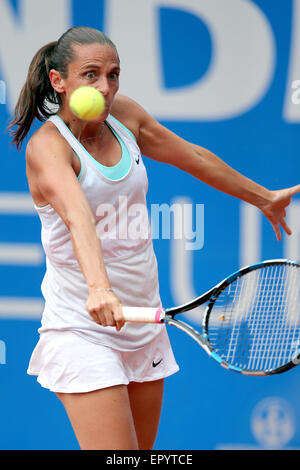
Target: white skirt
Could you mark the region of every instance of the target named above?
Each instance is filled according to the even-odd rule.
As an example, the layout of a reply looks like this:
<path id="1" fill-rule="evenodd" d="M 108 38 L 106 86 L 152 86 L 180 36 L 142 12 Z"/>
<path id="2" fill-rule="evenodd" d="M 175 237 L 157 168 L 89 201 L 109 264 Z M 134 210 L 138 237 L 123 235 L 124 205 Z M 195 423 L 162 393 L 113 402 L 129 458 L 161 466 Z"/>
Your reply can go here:
<path id="1" fill-rule="evenodd" d="M 88 341 L 73 331 L 48 331 L 41 334 L 40 339 L 31 357 L 27 373 L 31 375 L 37 375 L 37 381 L 44 387 L 54 392 L 67 393 L 82 393 L 122 384 L 126 385 L 130 382 L 139 382 L 159 380 L 171 375 L 179 370 L 172 351 L 165 326 L 161 325 L 161 333 L 139 350 L 127 351 L 122 351 Z"/>

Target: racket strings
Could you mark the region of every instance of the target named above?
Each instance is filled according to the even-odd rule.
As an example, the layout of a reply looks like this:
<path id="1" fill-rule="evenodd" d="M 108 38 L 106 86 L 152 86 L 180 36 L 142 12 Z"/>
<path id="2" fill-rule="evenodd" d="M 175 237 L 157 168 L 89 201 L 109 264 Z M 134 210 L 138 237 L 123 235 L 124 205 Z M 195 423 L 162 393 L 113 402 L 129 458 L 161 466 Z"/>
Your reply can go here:
<path id="1" fill-rule="evenodd" d="M 208 324 L 208 335 L 212 346 L 223 360 L 237 367 L 254 371 L 275 369 L 294 359 L 300 351 L 300 272 L 297 266 L 281 264 L 266 266 L 262 269 L 257 269 L 238 278 L 226 287 L 216 300 L 211 312 Z"/>

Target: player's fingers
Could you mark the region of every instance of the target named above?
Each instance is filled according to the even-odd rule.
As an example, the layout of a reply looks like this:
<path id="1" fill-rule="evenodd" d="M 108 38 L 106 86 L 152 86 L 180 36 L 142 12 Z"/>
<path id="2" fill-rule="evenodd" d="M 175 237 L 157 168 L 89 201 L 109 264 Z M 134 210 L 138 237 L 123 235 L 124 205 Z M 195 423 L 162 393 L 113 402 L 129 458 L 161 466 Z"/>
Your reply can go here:
<path id="1" fill-rule="evenodd" d="M 283 218 L 280 223 L 285 232 L 289 235 L 293 234 L 292 233 L 291 229 L 290 228 L 287 224 L 285 220 Z"/>
<path id="2" fill-rule="evenodd" d="M 116 310 L 115 309 L 114 316 L 116 324 L 116 327 L 117 331 L 121 331 L 119 330 L 124 326 L 125 322 L 125 320 L 123 314 L 122 307 L 120 304 Z"/>
<path id="3" fill-rule="evenodd" d="M 296 185 L 290 188 L 289 189 L 289 196 L 291 197 L 296 194 L 299 193 L 300 193 L 300 184 L 298 185 Z"/>
<path id="4" fill-rule="evenodd" d="M 105 308 L 104 315 L 103 315 L 105 319 L 106 326 L 116 326 L 116 324 L 113 312 L 113 307 L 109 305 Z"/>
<path id="5" fill-rule="evenodd" d="M 276 237 L 278 241 L 281 241 L 281 234 L 279 224 L 271 222 L 271 224 L 275 233 Z"/>
<path id="6" fill-rule="evenodd" d="M 107 323 L 106 318 L 102 311 L 98 309 L 94 308 L 89 310 L 89 313 L 93 321 L 98 324 L 102 326 L 107 326 Z"/>

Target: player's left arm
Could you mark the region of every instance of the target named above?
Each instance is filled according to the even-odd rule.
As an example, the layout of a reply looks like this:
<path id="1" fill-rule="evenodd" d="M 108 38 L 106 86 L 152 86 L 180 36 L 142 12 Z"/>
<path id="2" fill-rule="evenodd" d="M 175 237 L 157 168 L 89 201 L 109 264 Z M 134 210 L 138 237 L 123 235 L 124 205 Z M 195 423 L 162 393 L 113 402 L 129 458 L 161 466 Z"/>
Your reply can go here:
<path id="1" fill-rule="evenodd" d="M 273 226 L 277 239 L 281 240 L 280 225 L 288 235 L 292 233 L 286 222 L 285 218 L 286 214 L 285 209 L 289 204 L 292 196 L 300 191 L 300 185 L 277 191 L 271 191 L 237 172 L 212 152 L 200 146 L 191 143 L 181 138 L 163 126 L 144 110 L 140 105 L 126 97 L 120 96 L 117 101 L 116 111 L 117 117 L 127 125 L 135 134 L 142 154 L 149 158 L 175 166 L 192 175 L 212 187 L 258 207 L 269 220 Z"/>

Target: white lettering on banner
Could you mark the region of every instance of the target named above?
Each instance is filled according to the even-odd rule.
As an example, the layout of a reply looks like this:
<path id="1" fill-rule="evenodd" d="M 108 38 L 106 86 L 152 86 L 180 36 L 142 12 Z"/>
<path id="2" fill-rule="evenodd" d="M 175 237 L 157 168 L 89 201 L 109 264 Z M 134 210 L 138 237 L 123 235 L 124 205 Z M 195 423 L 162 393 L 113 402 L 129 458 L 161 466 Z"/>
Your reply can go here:
<path id="1" fill-rule="evenodd" d="M 193 251 L 186 248 L 186 241 L 184 237 L 179 237 L 170 240 L 170 283 L 172 295 L 175 305 L 179 305 L 189 301 L 196 297 L 196 293 L 194 289 L 193 262 Z M 188 318 L 198 324 L 201 324 L 204 311 L 203 305 L 199 308 L 183 314 Z M 190 199 L 181 197 L 172 201 L 172 206 L 179 207 L 179 206 L 183 207 L 193 204 Z M 182 229 L 182 222 L 180 217 L 174 217 L 174 232 L 179 233 Z M 191 222 L 186 219 L 185 223 L 189 224 Z"/>
<path id="2" fill-rule="evenodd" d="M 20 192 L 14 192 L 0 192 L 0 215 L 6 214 L 15 215 L 33 215 L 37 216 L 37 213 L 34 207 L 34 204 L 30 193 Z"/>
<path id="3" fill-rule="evenodd" d="M 194 289 L 193 260 L 193 252 L 186 249 L 184 238 L 170 240 L 170 281 L 172 296 L 176 305 L 184 304 L 199 295 Z M 262 238 L 262 216 L 259 210 L 255 207 L 242 202 L 240 208 L 240 266 L 242 267 L 256 262 L 261 260 Z M 293 232 L 293 236 L 284 236 L 284 258 L 300 260 L 300 201 L 293 201 L 287 209 L 287 222 Z M 200 306 L 199 308 L 185 313 L 186 317 L 198 324 L 202 323 L 205 306 Z M 176 199 L 176 205 L 182 205 L 192 202 L 184 198 Z M 174 219 L 174 230 L 176 230 L 175 223 L 180 223 L 180 218 Z"/>
<path id="4" fill-rule="evenodd" d="M 287 210 L 287 222 L 292 231 L 292 236 L 285 236 L 284 254 L 285 258 L 297 260 L 300 261 L 300 201 L 295 201 L 290 204 Z"/>
<path id="5" fill-rule="evenodd" d="M 4 243 L 0 242 L 0 265 L 29 266 L 40 266 L 45 262 L 43 250 L 40 243 Z M 36 298 L 6 297 L 0 296 L 0 318 L 26 318 L 24 319 L 40 318 L 43 310 L 44 303 L 42 299 Z M 0 192 L 0 217 L 3 215 L 20 216 L 32 216 L 37 217 L 37 213 L 34 206 L 30 193 L 14 192 Z"/>
<path id="6" fill-rule="evenodd" d="M 4 81 L 2 80 L 0 80 L 0 104 L 6 104 L 6 85 Z"/>
<path id="7" fill-rule="evenodd" d="M 193 253 L 185 248 L 186 243 L 184 238 L 170 240 L 171 249 L 170 262 L 170 280 L 172 295 L 176 305 L 184 304 L 199 295 L 194 289 L 193 262 Z M 245 203 L 241 203 L 240 214 L 240 261 L 241 267 L 259 261 L 261 252 L 261 214 L 257 208 Z M 184 314 L 190 320 L 197 324 L 201 325 L 205 309 L 205 305 Z M 184 205 L 192 202 L 183 198 L 175 200 L 177 205 Z M 178 230 L 175 224 L 181 221 L 177 217 L 174 221 L 174 230 Z"/>
<path id="8" fill-rule="evenodd" d="M 1 0 L 0 31 L 0 59 L 2 66 L 2 74 L 7 85 L 7 103 L 11 113 L 16 103 L 17 99 L 26 77 L 29 64 L 33 56 L 41 46 L 57 39 L 70 26 L 71 0 L 53 0 L 49 1 L 23 0 L 20 3 L 20 20 L 17 20 L 9 0 Z"/>
<path id="9" fill-rule="evenodd" d="M 144 0 L 132 0 L 128 2 L 121 0 L 110 0 L 107 4 L 106 31 L 118 47 L 122 65 L 121 91 L 137 100 L 152 114 L 159 119 L 215 120 L 231 118 L 249 110 L 262 98 L 269 86 L 273 76 L 275 57 L 275 43 L 272 30 L 266 17 L 256 4 L 249 0 L 227 0 L 223 2 L 216 0 Z M 161 75 L 161 62 L 158 25 L 158 10 L 161 6 L 184 10 L 204 21 L 211 35 L 213 46 L 211 66 L 205 75 L 195 83 L 172 90 L 163 89 Z M 138 81 L 136 74 L 137 66 L 139 71 Z M 186 40 L 188 45 L 188 31 L 186 31 Z M 201 48 L 193 47 L 201 53 Z M 180 35 L 185 35 L 181 30 Z"/>
<path id="10" fill-rule="evenodd" d="M 0 265 L 12 265 L 19 266 L 23 265 L 28 266 L 38 266 L 42 265 L 45 261 L 44 253 L 42 247 L 40 243 L 6 243 L 0 242 Z"/>
<path id="11" fill-rule="evenodd" d="M 250 264 L 253 264 L 261 260 L 261 213 L 256 207 L 246 203 L 241 202 L 240 207 L 240 267 L 246 266 Z"/>
<path id="12" fill-rule="evenodd" d="M 297 105 L 300 104 L 300 80 L 294 80 L 291 86 L 293 90 L 295 90 L 291 95 L 291 99 L 292 103 Z"/>
<path id="13" fill-rule="evenodd" d="M 6 243 L 0 242 L 0 265 L 22 265 L 33 266 L 42 265 L 44 262 L 44 254 L 40 243 Z M 37 217 L 37 213 L 34 206 L 30 193 L 15 192 L 0 192 L 0 216 L 9 214 L 10 215 L 28 215 Z"/>
<path id="14" fill-rule="evenodd" d="M 172 293 L 175 304 L 182 304 L 196 297 L 196 293 L 193 287 L 194 283 L 193 278 L 193 253 L 186 249 L 184 238 L 170 240 L 171 252 L 170 281 Z M 241 203 L 240 208 L 240 266 L 242 267 L 251 264 L 261 260 L 261 247 L 262 243 L 261 236 L 261 212 L 255 207 L 245 203 Z M 205 308 L 205 306 L 200 306 L 199 308 L 185 314 L 186 317 L 198 324 L 201 324 Z M 189 201 L 184 198 L 176 200 L 176 204 L 181 205 L 185 204 Z M 181 222 L 179 218 L 175 218 L 173 224 Z M 176 230 L 176 225 L 173 229 Z"/>
<path id="15" fill-rule="evenodd" d="M 4 341 L 0 340 L 0 364 L 4 365 L 5 363 L 6 365 L 6 345 Z"/>
<path id="16" fill-rule="evenodd" d="M 292 27 L 292 34 L 288 76 L 287 82 L 285 102 L 283 115 L 286 121 L 291 122 L 300 122 L 300 106 L 295 106 L 297 98 L 299 98 L 299 92 L 293 90 L 293 88 L 297 88 L 300 85 L 295 82 L 298 82 L 300 78 L 300 57 L 299 53 L 300 31 L 300 0 L 293 0 Z"/>
<path id="17" fill-rule="evenodd" d="M 44 300 L 41 298 L 8 297 L 4 297 L 0 296 L 0 319 L 5 318 L 13 318 L 36 319 L 40 319 L 44 308 Z"/>

